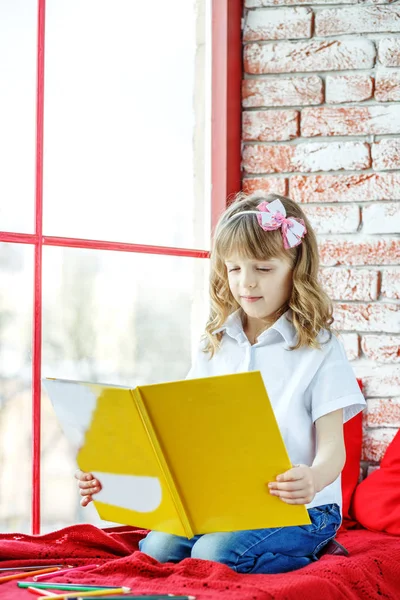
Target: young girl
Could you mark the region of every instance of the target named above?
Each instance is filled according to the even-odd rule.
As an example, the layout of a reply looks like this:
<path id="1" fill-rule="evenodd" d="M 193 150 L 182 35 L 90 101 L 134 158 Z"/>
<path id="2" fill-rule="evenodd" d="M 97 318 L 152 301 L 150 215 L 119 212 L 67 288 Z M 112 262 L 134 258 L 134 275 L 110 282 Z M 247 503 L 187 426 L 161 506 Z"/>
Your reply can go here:
<path id="1" fill-rule="evenodd" d="M 331 331 L 332 313 L 330 302 L 318 282 L 318 253 L 315 235 L 300 206 L 292 200 L 273 194 L 266 197 L 240 195 L 226 210 L 217 225 L 211 259 L 211 312 L 199 353 L 187 378 L 195 378 L 257 370 L 261 373 L 293 466 L 269 483 L 269 492 L 289 504 L 306 504 L 312 525 L 205 534 L 189 539 L 152 530 L 140 543 L 139 549 L 161 562 L 177 562 L 187 557 L 211 560 L 223 563 L 239 573 L 279 573 L 298 569 L 318 559 L 320 551 L 334 538 L 341 523 L 341 474 L 345 461 L 343 423 L 365 408 L 365 402 L 341 344 Z M 77 472 L 83 507 L 102 486 L 91 474 Z"/>

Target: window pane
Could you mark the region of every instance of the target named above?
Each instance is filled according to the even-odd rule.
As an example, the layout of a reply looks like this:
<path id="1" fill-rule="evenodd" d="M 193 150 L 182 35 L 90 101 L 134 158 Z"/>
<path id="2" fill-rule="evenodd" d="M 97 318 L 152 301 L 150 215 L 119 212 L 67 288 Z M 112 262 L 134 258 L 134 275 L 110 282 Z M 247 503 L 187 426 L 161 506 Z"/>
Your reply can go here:
<path id="1" fill-rule="evenodd" d="M 31 489 L 32 402 L 31 367 L 31 352 L 33 269 L 33 248 L 16 244 L 0 244 L 0 275 L 2 283 L 0 290 L 0 531 L 30 531 Z"/>
<path id="2" fill-rule="evenodd" d="M 151 2 L 134 2 L 130 0 L 52 0 L 47 6 L 46 51 L 44 213 L 45 234 L 184 247 L 209 248 L 209 197 L 204 172 L 208 170 L 204 154 L 205 140 L 205 88 L 208 76 L 204 47 L 206 0 L 197 3 L 186 0 L 155 0 Z"/>
<path id="3" fill-rule="evenodd" d="M 190 366 L 192 352 L 197 346 L 208 312 L 206 296 L 208 260 L 188 258 L 44 247 L 43 376 L 104 382 L 132 386 L 184 378 Z M 43 526 L 48 529 L 81 520 L 97 522 L 94 510 L 80 509 L 78 495 L 73 473 L 76 467 L 73 454 L 59 428 L 48 400 L 43 397 L 43 440 L 42 470 L 44 482 L 53 481 L 51 486 L 42 486 Z"/>
<path id="4" fill-rule="evenodd" d="M 1 167 L 0 188 L 0 230 L 32 233 L 34 226 L 34 210 L 35 136 L 36 92 L 36 65 L 37 3 L 30 0 L 1 0 L 0 5 L 0 160 Z"/>

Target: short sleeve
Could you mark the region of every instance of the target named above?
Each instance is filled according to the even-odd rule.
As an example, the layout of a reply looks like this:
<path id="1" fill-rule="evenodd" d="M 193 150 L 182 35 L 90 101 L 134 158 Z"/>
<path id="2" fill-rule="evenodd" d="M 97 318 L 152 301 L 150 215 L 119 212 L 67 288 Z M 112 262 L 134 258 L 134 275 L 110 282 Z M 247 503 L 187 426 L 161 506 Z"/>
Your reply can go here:
<path id="1" fill-rule="evenodd" d="M 310 385 L 311 405 L 311 413 L 313 422 L 325 415 L 339 409 L 344 409 L 343 414 L 343 421 L 346 422 L 360 412 L 366 407 L 366 403 L 359 386 L 351 366 L 347 358 L 341 342 L 333 335 L 329 343 L 330 347 L 327 352 L 325 358 Z"/>

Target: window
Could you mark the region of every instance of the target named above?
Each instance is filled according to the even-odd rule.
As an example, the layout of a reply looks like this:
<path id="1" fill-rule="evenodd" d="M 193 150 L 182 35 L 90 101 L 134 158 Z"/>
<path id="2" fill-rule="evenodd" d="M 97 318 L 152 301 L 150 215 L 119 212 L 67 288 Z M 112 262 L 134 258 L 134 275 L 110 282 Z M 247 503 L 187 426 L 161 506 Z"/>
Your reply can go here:
<path id="1" fill-rule="evenodd" d="M 45 394 L 40 394 L 40 376 L 50 376 L 134 385 L 185 377 L 207 315 L 207 275 L 211 217 L 223 206 L 219 191 L 219 208 L 211 198 L 211 177 L 215 196 L 218 160 L 226 162 L 221 179 L 229 181 L 226 159 L 227 140 L 221 144 L 211 163 L 211 105 L 227 112 L 227 94 L 211 91 L 211 13 L 213 17 L 213 46 L 217 41 L 227 62 L 230 30 L 240 37 L 241 3 L 176 0 L 156 0 L 150 4 L 123 0 L 49 0 L 44 8 L 44 0 L 7 0 L 0 5 L 0 83 L 2 91 L 0 115 L 6 134 L 0 138 L 0 151 L 6 168 L 0 179 L 0 269 L 2 280 L 0 299 L 0 489 L 0 528 L 5 531 L 39 531 L 42 508 L 42 532 L 81 520 L 99 522 L 93 510 L 82 513 L 73 476 L 74 458 L 59 428 Z M 240 89 L 240 66 L 236 67 L 236 91 Z M 29 508 L 33 480 L 32 516 Z M 42 480 L 40 505 L 39 472 Z"/>

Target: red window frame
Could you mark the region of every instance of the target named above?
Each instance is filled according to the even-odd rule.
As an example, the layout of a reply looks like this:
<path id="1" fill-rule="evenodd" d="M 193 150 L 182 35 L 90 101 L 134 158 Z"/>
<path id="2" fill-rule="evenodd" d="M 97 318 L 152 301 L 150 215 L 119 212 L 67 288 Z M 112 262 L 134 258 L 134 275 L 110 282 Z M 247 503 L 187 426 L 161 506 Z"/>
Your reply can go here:
<path id="1" fill-rule="evenodd" d="M 34 535 L 40 533 L 40 471 L 41 433 L 41 369 L 42 347 L 42 250 L 44 245 L 102 250 L 170 255 L 185 257 L 209 258 L 209 251 L 98 240 L 43 236 L 43 149 L 45 49 L 45 24 L 46 0 L 38 0 L 37 55 L 36 135 L 35 182 L 35 226 L 33 234 L 0 231 L 0 242 L 29 244 L 34 246 L 33 325 L 32 342 L 32 489 L 31 528 Z M 242 67 L 241 34 L 242 0 L 212 0 L 212 54 L 211 161 L 211 220 L 212 229 L 226 204 L 226 200 L 241 189 L 241 93 Z"/>

